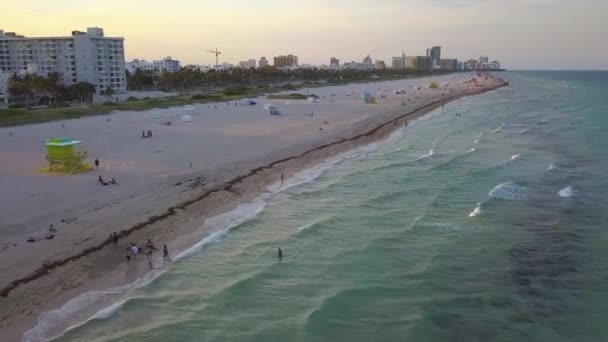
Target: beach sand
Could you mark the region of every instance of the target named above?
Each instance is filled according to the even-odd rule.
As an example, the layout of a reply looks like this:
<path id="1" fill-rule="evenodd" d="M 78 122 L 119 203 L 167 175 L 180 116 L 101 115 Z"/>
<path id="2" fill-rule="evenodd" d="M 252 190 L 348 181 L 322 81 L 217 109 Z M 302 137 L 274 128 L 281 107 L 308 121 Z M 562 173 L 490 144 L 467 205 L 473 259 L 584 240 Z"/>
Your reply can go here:
<path id="1" fill-rule="evenodd" d="M 131 241 L 143 246 L 150 237 L 158 248 L 166 243 L 173 256 L 220 229 L 212 217 L 255 199 L 272 185 L 277 187 L 282 173 L 285 179 L 332 156 L 382 138 L 411 120 L 460 97 L 484 92 L 506 85 L 502 80 L 483 74 L 471 82 L 472 73 L 460 73 L 433 77 L 286 91 L 319 95 L 318 103 L 296 100 L 269 100 L 263 97 L 256 98 L 257 106 L 238 106 L 221 103 L 135 112 L 115 112 L 110 115 L 0 129 L 0 218 L 0 290 L 0 341 L 19 341 L 23 333 L 35 326 L 41 313 L 60 307 L 76 296 L 134 282 L 150 271 L 144 253 L 127 265 L 125 249 Z M 44 139 L 65 135 L 85 142 L 78 147 L 87 151 L 91 162 L 97 157 L 101 162 L 99 169 L 74 175 L 45 174 L 39 171 L 45 166 Z M 73 303 L 72 322 L 56 313 L 45 315 L 41 322 L 49 323 L 44 335 L 57 334 L 75 321 L 89 317 L 111 300 L 112 295 L 92 296 L 86 303 Z M 29 243 L 25 241 L 29 235 L 43 236 L 51 223 L 58 231 L 53 239 Z M 378 104 L 364 104 L 360 97 L 367 91 L 374 93 Z M 97 181 L 99 175 L 105 178 L 117 178 L 118 185 L 101 186 Z M 264 104 L 272 104 L 281 111 L 282 116 L 270 116 Z M 119 246 L 113 246 L 108 237 L 113 231 L 120 234 Z M 141 139 L 141 130 L 152 130 L 153 138 Z M 442 85 L 439 89 L 426 88 L 432 80 Z M 181 115 L 191 115 L 192 122 L 181 122 Z M 155 251 L 154 260 L 162 259 L 162 253 Z M 402 88 L 407 94 L 393 94 Z M 161 124 L 167 120 L 173 123 L 169 126 Z"/>

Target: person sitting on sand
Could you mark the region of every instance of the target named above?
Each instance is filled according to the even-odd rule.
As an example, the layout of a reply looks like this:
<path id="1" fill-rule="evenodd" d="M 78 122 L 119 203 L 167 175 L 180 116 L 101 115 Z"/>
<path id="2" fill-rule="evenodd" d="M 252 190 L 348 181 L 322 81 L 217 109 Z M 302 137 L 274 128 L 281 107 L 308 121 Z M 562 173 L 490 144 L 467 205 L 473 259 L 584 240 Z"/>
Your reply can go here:
<path id="1" fill-rule="evenodd" d="M 144 140 L 147 136 L 146 137 L 146 132 L 144 131 L 142 131 L 142 138 L 144 138 Z"/>
<path id="2" fill-rule="evenodd" d="M 111 178 L 110 183 L 111 184 L 117 184 L 117 180 L 116 182 L 115 178 Z"/>
<path id="3" fill-rule="evenodd" d="M 104 181 L 101 175 L 99 175 L 98 180 L 99 183 L 103 184 L 104 182 Z"/>
<path id="4" fill-rule="evenodd" d="M 29 235 L 27 240 L 25 241 L 30 242 L 36 242 L 37 240 L 35 236 L 33 235 Z"/>
<path id="5" fill-rule="evenodd" d="M 52 233 L 56 233 L 57 231 L 53 224 L 52 223 L 49 227 L 49 232 Z"/>

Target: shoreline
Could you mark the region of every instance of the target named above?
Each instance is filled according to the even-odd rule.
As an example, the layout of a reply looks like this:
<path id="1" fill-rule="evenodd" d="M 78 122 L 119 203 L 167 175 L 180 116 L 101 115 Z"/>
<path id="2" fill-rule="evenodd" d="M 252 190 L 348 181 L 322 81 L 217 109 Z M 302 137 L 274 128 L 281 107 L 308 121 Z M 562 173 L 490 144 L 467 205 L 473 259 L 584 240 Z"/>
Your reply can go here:
<path id="1" fill-rule="evenodd" d="M 370 129 L 362 128 L 363 132 L 316 146 L 301 153 L 282 158 L 252 169 L 185 201 L 169 207 L 161 214 L 148 217 L 148 219 L 118 233 L 121 239 L 140 234 L 145 230 L 154 230 L 163 231 L 167 237 L 167 227 L 190 225 L 187 229 L 180 228 L 180 232 L 175 232 L 170 240 L 174 252 L 193 246 L 192 241 L 199 242 L 217 232 L 211 228 L 206 231 L 200 231 L 201 217 L 208 219 L 229 211 L 260 196 L 269 185 L 276 183 L 279 176 L 284 173 L 286 178 L 311 167 L 339 154 L 383 139 L 409 121 L 425 115 L 445 104 L 463 97 L 479 95 L 509 85 L 505 81 L 490 75 L 499 84 L 468 93 L 452 95 L 426 104 L 412 111 L 397 115 L 393 114 L 391 119 L 375 125 Z M 71 256 L 48 263 L 26 276 L 12 281 L 0 291 L 1 296 L 11 298 L 11 293 L 27 294 L 29 285 L 62 272 L 70 272 L 64 268 L 81 268 L 86 259 L 105 249 L 107 254 L 111 241 L 108 237 L 101 243 L 83 250 Z M 111 281 L 90 283 L 96 279 L 86 279 L 65 291 L 60 291 L 60 295 L 35 308 L 37 312 L 32 311 L 29 319 L 21 319 L 20 329 L 16 328 L 10 336 L 14 337 L 32 327 L 41 312 L 45 312 L 61 303 L 65 304 L 69 299 L 97 288 L 108 288 L 124 284 L 124 279 L 120 280 L 103 272 L 97 278 L 111 279 Z M 150 270 L 140 270 L 130 275 L 131 279 L 138 279 Z M 89 265 L 95 264 L 94 260 L 89 260 Z"/>

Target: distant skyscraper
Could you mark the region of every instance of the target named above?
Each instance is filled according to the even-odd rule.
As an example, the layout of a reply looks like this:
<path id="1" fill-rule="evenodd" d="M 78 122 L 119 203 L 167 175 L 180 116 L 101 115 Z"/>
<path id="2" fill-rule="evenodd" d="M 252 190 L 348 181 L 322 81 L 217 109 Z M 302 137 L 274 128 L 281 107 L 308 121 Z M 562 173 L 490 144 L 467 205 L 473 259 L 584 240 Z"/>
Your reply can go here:
<path id="1" fill-rule="evenodd" d="M 458 61 L 455 59 L 440 59 L 439 65 L 441 70 L 456 70 L 458 65 Z"/>
<path id="2" fill-rule="evenodd" d="M 431 57 L 425 56 L 416 56 L 416 57 L 412 59 L 413 64 L 411 67 L 418 71 L 428 71 L 432 69 L 432 61 Z"/>
<path id="3" fill-rule="evenodd" d="M 266 57 L 261 57 L 259 61 L 259 64 L 258 64 L 260 68 L 268 67 L 269 66 L 268 59 L 267 61 Z"/>
<path id="4" fill-rule="evenodd" d="M 330 60 L 330 67 L 338 67 L 340 64 L 340 60 L 334 57 L 331 57 Z"/>
<path id="5" fill-rule="evenodd" d="M 298 66 L 298 57 L 290 54 L 291 55 L 284 56 L 280 56 L 274 57 L 274 66 L 277 67 L 291 67 Z"/>
<path id="6" fill-rule="evenodd" d="M 402 52 L 402 55 L 397 57 L 393 57 L 392 60 L 392 68 L 394 69 L 403 70 L 401 69 L 406 69 L 406 57 L 404 52 Z"/>
<path id="7" fill-rule="evenodd" d="M 426 56 L 431 58 L 431 68 L 438 68 L 441 57 L 441 47 L 439 46 L 433 46 L 432 48 L 428 49 L 427 50 Z"/>

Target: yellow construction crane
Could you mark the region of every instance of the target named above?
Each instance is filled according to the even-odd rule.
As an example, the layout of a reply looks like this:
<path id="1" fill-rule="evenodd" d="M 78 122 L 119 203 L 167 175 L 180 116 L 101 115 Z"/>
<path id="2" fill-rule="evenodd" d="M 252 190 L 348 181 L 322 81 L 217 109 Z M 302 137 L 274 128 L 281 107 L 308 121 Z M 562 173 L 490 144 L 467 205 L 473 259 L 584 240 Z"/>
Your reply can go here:
<path id="1" fill-rule="evenodd" d="M 221 53 L 217 48 L 214 50 L 207 50 L 207 52 L 212 53 L 214 53 L 216 57 L 216 65 L 219 65 L 219 56 Z"/>

